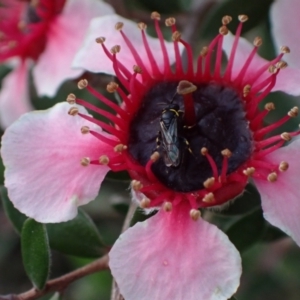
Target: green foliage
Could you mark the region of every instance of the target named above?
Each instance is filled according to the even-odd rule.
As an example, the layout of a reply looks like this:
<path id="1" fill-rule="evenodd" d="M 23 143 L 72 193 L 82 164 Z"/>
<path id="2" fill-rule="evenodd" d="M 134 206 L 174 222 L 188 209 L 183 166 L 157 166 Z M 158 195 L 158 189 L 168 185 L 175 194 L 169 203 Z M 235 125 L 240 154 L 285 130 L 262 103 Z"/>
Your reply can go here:
<path id="1" fill-rule="evenodd" d="M 239 252 L 243 252 L 249 248 L 261 239 L 265 231 L 266 223 L 263 217 L 262 211 L 261 209 L 257 209 L 240 218 L 235 222 L 226 230 L 226 234 L 227 234 L 230 240 L 235 246 Z"/>
<path id="2" fill-rule="evenodd" d="M 146 0 L 141 0 L 137 1 L 131 1 L 132 3 L 140 6 L 150 11 L 150 12 L 154 11 L 158 11 L 160 13 L 172 13 L 184 11 L 188 10 L 192 1 L 190 0 L 163 0 L 165 1 L 158 0 L 154 0 L 150 1 Z"/>
<path id="3" fill-rule="evenodd" d="M 12 203 L 9 199 L 7 193 L 7 189 L 3 186 L 1 186 L 0 189 L 0 194 L 5 212 L 7 216 L 11 222 L 15 229 L 18 233 L 21 233 L 23 225 L 23 224 L 27 218 L 27 217 L 15 208 Z"/>
<path id="4" fill-rule="evenodd" d="M 75 219 L 65 222 L 54 224 L 47 224 L 47 229 L 51 248 L 59 251 L 65 254 L 78 256 L 83 257 L 98 257 L 102 255 L 106 250 L 98 231 L 92 220 L 84 211 L 79 209 L 78 215 Z"/>
<path id="5" fill-rule="evenodd" d="M 238 22 L 237 15 L 244 14 L 248 15 L 249 19 L 243 26 L 243 32 L 246 32 L 258 25 L 260 22 L 268 17 L 269 8 L 273 1 L 274 0 L 267 0 L 263 1 L 259 0 L 244 1 L 238 0 L 228 0 L 226 1 L 222 1 L 222 3 L 214 8 L 207 14 L 202 27 L 201 33 L 201 37 L 210 39 L 214 37 L 218 31 L 219 27 L 222 25 L 221 20 L 223 16 L 228 15 L 232 16 L 233 18 L 232 22 L 228 26 L 231 31 L 233 31 L 237 28 Z"/>
<path id="6" fill-rule="evenodd" d="M 47 232 L 44 224 L 39 223 L 32 219 L 27 219 L 24 224 L 22 229 L 21 242 L 21 248 L 24 267 L 27 274 L 34 286 L 38 289 L 43 289 L 47 281 L 49 275 L 50 267 L 50 250 L 48 240 Z"/>

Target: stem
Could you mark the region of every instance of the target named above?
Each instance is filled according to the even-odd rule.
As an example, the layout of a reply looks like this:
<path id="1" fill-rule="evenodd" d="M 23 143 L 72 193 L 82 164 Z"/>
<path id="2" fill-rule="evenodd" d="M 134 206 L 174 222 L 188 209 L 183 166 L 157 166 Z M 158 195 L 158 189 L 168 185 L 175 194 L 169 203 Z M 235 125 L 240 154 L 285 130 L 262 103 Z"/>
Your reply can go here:
<path id="1" fill-rule="evenodd" d="M 108 264 L 109 259 L 107 254 L 102 257 L 96 260 L 91 263 L 86 265 L 71 272 L 62 276 L 48 281 L 44 289 L 40 290 L 33 288 L 23 293 L 16 295 L 0 296 L 0 299 L 23 300 L 33 300 L 38 298 L 51 292 L 57 291 L 61 291 L 68 287 L 71 283 L 77 280 L 90 274 L 95 273 L 101 270 L 109 269 Z"/>

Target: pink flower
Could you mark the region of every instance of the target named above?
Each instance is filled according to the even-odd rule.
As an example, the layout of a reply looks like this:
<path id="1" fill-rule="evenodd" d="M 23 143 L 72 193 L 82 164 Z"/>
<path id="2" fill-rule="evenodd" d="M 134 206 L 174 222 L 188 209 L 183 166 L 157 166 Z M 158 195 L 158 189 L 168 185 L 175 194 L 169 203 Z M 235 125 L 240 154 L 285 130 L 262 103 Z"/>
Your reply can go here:
<path id="1" fill-rule="evenodd" d="M 14 69 L 3 81 L 0 96 L 0 123 L 2 127 L 7 127 L 22 114 L 32 110 L 29 96 L 28 73 L 30 62 L 34 60 L 33 73 L 33 78 L 39 95 L 53 97 L 64 80 L 75 78 L 82 74 L 82 70 L 71 69 L 71 63 L 75 54 L 83 40 L 88 24 L 92 18 L 101 15 L 113 13 L 113 9 L 102 1 L 88 0 L 84 1 L 76 0 L 56 0 L 50 1 L 44 0 L 36 1 L 2 0 L 0 10 L 0 62 L 8 62 L 14 57 Z"/>
<path id="2" fill-rule="evenodd" d="M 232 296 L 238 287 L 241 270 L 240 255 L 224 233 L 215 226 L 201 219 L 199 208 L 218 207 L 241 194 L 251 177 L 260 192 L 266 219 L 289 234 L 300 244 L 299 216 L 300 204 L 297 183 L 300 160 L 294 159 L 289 167 L 290 158 L 299 155 L 299 138 L 284 147 L 298 132 L 271 135 L 273 131 L 299 113 L 295 106 L 277 123 L 264 126 L 263 119 L 275 106 L 268 102 L 262 111 L 257 106 L 274 89 L 292 90 L 294 86 L 284 74 L 286 65 L 281 59 L 290 49 L 282 46 L 280 55 L 270 62 L 262 60 L 256 53 L 262 39 L 256 38 L 249 54 L 246 42 L 240 38 L 243 23 L 248 19 L 245 15 L 239 16 L 240 22 L 235 37 L 230 35 L 226 26 L 232 19 L 228 16 L 223 17 L 220 32 L 208 47 L 203 47 L 194 70 L 192 51 L 176 29 L 175 19 L 169 18 L 166 23 L 172 30 L 173 43 L 164 42 L 159 24 L 160 14 L 152 13 L 158 40 L 148 37 L 145 32 L 146 24 L 138 23 L 139 33 L 134 23 L 124 20 L 114 25 L 120 34 L 112 33 L 112 24 L 119 16 L 94 19 L 84 45 L 76 57 L 75 65 L 94 71 L 115 72 L 122 87 L 115 82 L 108 83 L 107 92 L 119 94 L 123 101 L 120 107 L 93 89 L 85 79 L 77 84 L 80 89 L 87 88 L 89 92 L 113 110 L 114 115 L 70 94 L 66 100 L 73 105 L 70 109 L 67 103 L 58 104 L 47 111 L 26 114 L 6 130 L 2 143 L 2 157 L 6 167 L 5 176 L 9 195 L 15 206 L 24 213 L 41 222 L 56 222 L 65 221 L 75 216 L 77 206 L 87 203 L 97 195 L 99 186 L 108 170 L 116 171 L 127 170 L 132 178 L 132 194 L 142 208 L 159 209 L 158 213 L 147 221 L 137 224 L 121 235 L 110 252 L 110 268 L 126 300 L 143 299 L 195 299 L 225 300 Z M 230 49 L 225 72 L 221 73 L 222 47 Z M 108 119 L 109 123 L 90 117 L 83 106 Z M 186 51 L 188 59 L 185 67 L 180 55 L 183 46 Z M 105 28 L 108 39 L 97 37 L 99 28 Z M 212 53 L 217 57 L 213 62 Z M 65 116 L 68 111 L 72 118 Z"/>

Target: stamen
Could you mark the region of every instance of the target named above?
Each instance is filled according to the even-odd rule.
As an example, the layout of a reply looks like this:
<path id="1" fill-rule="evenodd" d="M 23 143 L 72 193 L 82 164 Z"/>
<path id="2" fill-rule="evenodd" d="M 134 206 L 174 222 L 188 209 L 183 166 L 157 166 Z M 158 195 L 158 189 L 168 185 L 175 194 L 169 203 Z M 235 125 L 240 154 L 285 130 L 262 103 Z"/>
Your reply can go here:
<path id="1" fill-rule="evenodd" d="M 121 46 L 120 45 L 116 45 L 112 47 L 110 51 L 112 54 L 116 54 L 120 52 L 121 50 Z"/>
<path id="2" fill-rule="evenodd" d="M 100 155 L 99 162 L 101 165 L 108 165 L 110 160 L 109 159 L 107 155 L 102 155 L 101 157 Z"/>
<path id="3" fill-rule="evenodd" d="M 171 26 L 175 25 L 176 21 L 176 19 L 172 17 L 170 17 L 171 18 L 167 18 L 165 21 L 165 25 L 168 27 L 172 27 Z"/>
<path id="4" fill-rule="evenodd" d="M 290 141 L 292 138 L 290 134 L 287 132 L 285 132 L 280 135 L 280 136 L 283 140 L 288 141 Z"/>
<path id="5" fill-rule="evenodd" d="M 83 89 L 87 87 L 88 85 L 88 81 L 85 79 L 83 79 L 79 81 L 78 84 L 77 83 L 79 89 Z"/>
<path id="6" fill-rule="evenodd" d="M 280 49 L 281 53 L 287 54 L 290 53 L 290 48 L 286 46 L 281 46 Z"/>
<path id="7" fill-rule="evenodd" d="M 155 151 L 150 157 L 151 161 L 155 162 L 159 159 L 160 155 L 159 152 Z"/>
<path id="8" fill-rule="evenodd" d="M 177 87 L 177 92 L 178 94 L 183 96 L 184 100 L 185 113 L 184 115 L 185 125 L 188 126 L 192 126 L 196 124 L 196 116 L 193 97 L 192 93 L 197 90 L 197 87 L 190 82 L 185 80 L 181 80 L 183 81 L 180 81 Z"/>
<path id="9" fill-rule="evenodd" d="M 142 68 L 136 65 L 133 66 L 133 71 L 136 73 L 141 74 L 142 72 Z"/>
<path id="10" fill-rule="evenodd" d="M 228 168 L 228 157 L 229 159 L 232 155 L 232 153 L 229 149 L 225 149 L 221 151 L 221 153 L 223 157 L 222 169 L 221 174 L 221 182 L 225 182 L 226 180 L 226 176 Z"/>
<path id="11" fill-rule="evenodd" d="M 213 203 L 215 200 L 214 194 L 211 192 L 207 194 L 203 197 L 202 201 L 206 203 Z"/>
<path id="12" fill-rule="evenodd" d="M 224 16 L 223 15 L 222 22 L 223 25 L 227 25 L 232 21 L 232 17 L 228 15 Z"/>
<path id="13" fill-rule="evenodd" d="M 243 91 L 243 97 L 247 97 L 251 90 L 251 85 L 248 84 L 244 86 Z"/>
<path id="14" fill-rule="evenodd" d="M 216 178 L 212 177 L 204 181 L 203 186 L 207 189 L 211 188 L 215 183 L 215 179 Z"/>
<path id="15" fill-rule="evenodd" d="M 99 37 L 95 39 L 96 43 L 101 44 L 103 44 L 105 42 L 106 38 L 104 37 Z"/>
<path id="16" fill-rule="evenodd" d="M 75 94 L 71 93 L 67 96 L 66 102 L 67 101 L 69 104 L 74 105 L 76 101 L 76 97 Z"/>
<path id="17" fill-rule="evenodd" d="M 282 172 L 284 172 L 288 170 L 289 166 L 289 164 L 287 162 L 283 161 L 279 164 L 279 168 L 278 169 Z"/>
<path id="18" fill-rule="evenodd" d="M 150 204 L 151 202 L 149 198 L 143 198 L 140 202 L 140 207 L 143 208 L 149 208 L 150 206 Z"/>
<path id="19" fill-rule="evenodd" d="M 155 11 L 151 13 L 151 19 L 156 20 L 160 20 L 161 18 L 160 14 L 157 12 Z"/>
<path id="20" fill-rule="evenodd" d="M 276 172 L 274 172 L 270 173 L 267 177 L 267 178 L 269 182 L 273 182 L 277 181 L 278 176 Z"/>
<path id="21" fill-rule="evenodd" d="M 250 167 L 248 168 L 244 170 L 243 169 L 243 174 L 249 177 L 253 176 L 253 175 L 255 172 L 255 168 L 254 167 Z"/>
<path id="22" fill-rule="evenodd" d="M 122 144 L 119 144 L 114 147 L 114 152 L 120 153 L 127 149 L 127 146 Z"/>
<path id="23" fill-rule="evenodd" d="M 172 203 L 170 202 L 165 202 L 163 205 L 163 207 L 164 211 L 169 212 L 172 210 Z"/>
<path id="24" fill-rule="evenodd" d="M 140 191 L 143 187 L 143 185 L 140 181 L 136 180 L 132 180 L 131 185 L 132 189 L 135 191 Z"/>
<path id="25" fill-rule="evenodd" d="M 81 133 L 84 134 L 86 134 L 90 133 L 90 128 L 87 126 L 83 126 L 81 129 Z"/>
<path id="26" fill-rule="evenodd" d="M 71 107 L 68 112 L 68 114 L 73 116 L 77 115 L 79 111 L 77 107 Z"/>
<path id="27" fill-rule="evenodd" d="M 109 84 L 108 82 L 106 89 L 109 93 L 113 93 L 116 92 L 119 86 L 116 82 L 110 82 Z"/>
<path id="28" fill-rule="evenodd" d="M 197 221 L 201 216 L 201 212 L 199 210 L 195 209 L 191 209 L 190 212 L 190 216 L 193 221 Z"/>
<path id="29" fill-rule="evenodd" d="M 84 166 L 88 166 L 90 163 L 90 158 L 89 157 L 85 157 L 81 159 L 81 165 Z"/>
<path id="30" fill-rule="evenodd" d="M 276 63 L 275 67 L 278 69 L 283 69 L 287 67 L 288 66 L 287 62 L 283 61 L 280 61 Z"/>
<path id="31" fill-rule="evenodd" d="M 288 116 L 293 117 L 291 118 L 296 117 L 298 116 L 299 109 L 297 108 L 299 107 L 294 106 L 296 107 L 294 107 L 288 112 Z"/>
<path id="32" fill-rule="evenodd" d="M 117 22 L 115 25 L 115 29 L 119 31 L 122 30 L 122 29 L 124 25 L 125 24 L 121 22 Z"/>
<path id="33" fill-rule="evenodd" d="M 238 17 L 239 21 L 243 23 L 247 21 L 248 20 L 248 16 L 246 15 L 239 15 Z"/>
<path id="34" fill-rule="evenodd" d="M 201 147 L 200 153 L 207 158 L 210 165 L 212 169 L 213 175 L 215 179 L 215 181 L 218 177 L 218 171 L 217 166 L 215 162 L 211 156 L 209 155 L 208 150 L 207 148 L 203 147 L 202 149 Z"/>

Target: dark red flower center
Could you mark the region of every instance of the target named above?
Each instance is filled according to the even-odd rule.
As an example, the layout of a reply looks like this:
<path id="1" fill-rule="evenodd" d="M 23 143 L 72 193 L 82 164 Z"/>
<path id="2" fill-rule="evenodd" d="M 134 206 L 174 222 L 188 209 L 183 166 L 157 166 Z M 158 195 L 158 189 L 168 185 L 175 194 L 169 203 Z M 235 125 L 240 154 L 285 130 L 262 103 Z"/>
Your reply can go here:
<path id="1" fill-rule="evenodd" d="M 141 107 L 135 116 L 131 124 L 129 137 L 128 150 L 133 157 L 144 167 L 147 163 L 151 155 L 156 149 L 161 154 L 159 159 L 152 166 L 152 171 L 160 181 L 171 189 L 182 192 L 188 192 L 202 189 L 204 181 L 213 176 L 212 169 L 206 157 L 201 154 L 201 148 L 206 147 L 214 159 L 220 174 L 222 169 L 223 157 L 222 153 L 223 149 L 229 149 L 232 154 L 228 162 L 227 174 L 233 172 L 248 159 L 252 151 L 252 136 L 245 116 L 244 105 L 239 96 L 233 89 L 212 83 L 197 85 L 197 90 L 192 94 L 193 98 L 196 117 L 196 124 L 190 128 L 184 125 L 184 119 L 189 116 L 183 117 L 184 113 L 183 97 L 175 92 L 179 82 L 163 82 L 157 84 L 150 89 L 144 98 Z M 168 150 L 162 142 L 157 141 L 159 134 L 162 111 L 170 106 L 171 102 L 179 107 L 179 116 L 175 116 L 177 125 L 174 139 L 177 144 L 172 146 L 178 147 L 179 164 L 175 166 L 167 166 L 164 158 L 172 148 Z"/>

